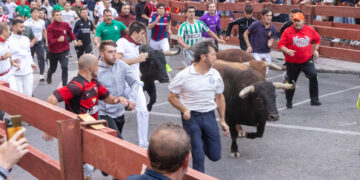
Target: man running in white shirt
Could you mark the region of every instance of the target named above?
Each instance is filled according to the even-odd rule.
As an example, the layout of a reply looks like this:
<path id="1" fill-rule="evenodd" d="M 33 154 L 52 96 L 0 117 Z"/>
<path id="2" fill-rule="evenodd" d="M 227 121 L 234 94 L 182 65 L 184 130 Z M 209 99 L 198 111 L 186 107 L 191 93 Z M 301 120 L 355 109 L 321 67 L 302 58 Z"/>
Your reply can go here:
<path id="1" fill-rule="evenodd" d="M 33 69 L 36 70 L 37 66 L 33 61 L 30 50 L 30 39 L 23 35 L 24 31 L 24 22 L 18 19 L 14 19 L 12 23 L 12 27 L 13 31 L 9 39 L 9 47 L 12 59 L 18 59 L 20 65 L 20 69 L 14 72 L 17 86 L 19 92 L 29 96 L 33 95 L 32 94 L 33 80 Z"/>
<path id="2" fill-rule="evenodd" d="M 76 13 L 75 11 L 71 10 L 70 11 L 71 5 L 72 4 L 68 1 L 66 2 L 65 3 L 65 7 L 64 5 L 65 10 L 63 11 L 61 11 L 62 17 L 63 22 L 64 22 L 68 23 L 71 28 L 73 28 L 73 27 L 75 20 L 79 18 Z"/>
<path id="3" fill-rule="evenodd" d="M 45 21 L 41 19 L 39 19 L 39 9 L 37 8 L 32 8 L 31 11 L 31 18 L 27 19 L 24 23 L 25 26 L 31 28 L 37 40 L 35 44 L 31 47 L 31 54 L 34 59 L 34 55 L 36 52 L 39 67 L 40 71 L 40 82 L 45 81 L 44 74 L 45 65 L 44 56 L 45 49 L 44 46 L 44 42 L 46 43 L 47 41 L 47 32 L 45 26 Z M 45 41 L 43 41 L 44 37 Z"/>
<path id="4" fill-rule="evenodd" d="M 14 15 L 17 5 L 13 2 L 10 0 L 6 0 L 6 3 L 5 1 L 4 6 L 6 6 L 8 8 L 9 12 L 8 17 L 10 21 L 13 19 Z"/>

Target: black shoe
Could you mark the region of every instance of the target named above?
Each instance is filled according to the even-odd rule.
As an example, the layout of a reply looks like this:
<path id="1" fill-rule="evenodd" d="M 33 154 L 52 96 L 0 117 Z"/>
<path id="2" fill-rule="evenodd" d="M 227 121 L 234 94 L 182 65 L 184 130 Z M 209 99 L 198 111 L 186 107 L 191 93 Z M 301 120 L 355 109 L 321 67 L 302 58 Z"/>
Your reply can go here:
<path id="1" fill-rule="evenodd" d="M 108 174 L 106 172 L 102 171 L 101 172 L 103 176 L 108 176 Z"/>
<path id="2" fill-rule="evenodd" d="M 48 71 L 46 80 L 48 84 L 51 84 L 52 83 L 52 79 L 50 71 L 49 73 Z"/>
<path id="3" fill-rule="evenodd" d="M 287 101 L 286 105 L 287 109 L 292 109 L 292 102 L 291 101 Z"/>
<path id="4" fill-rule="evenodd" d="M 318 100 L 312 100 L 311 103 L 312 106 L 320 106 L 322 103 Z"/>

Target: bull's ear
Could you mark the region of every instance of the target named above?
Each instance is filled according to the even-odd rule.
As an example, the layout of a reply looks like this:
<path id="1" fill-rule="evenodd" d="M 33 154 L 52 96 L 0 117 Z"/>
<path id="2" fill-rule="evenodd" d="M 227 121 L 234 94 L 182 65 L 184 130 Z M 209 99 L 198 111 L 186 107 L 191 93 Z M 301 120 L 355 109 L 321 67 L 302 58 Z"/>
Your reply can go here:
<path id="1" fill-rule="evenodd" d="M 243 99 L 245 98 L 250 94 L 254 92 L 255 88 L 252 84 L 251 86 L 248 86 L 241 90 L 239 94 L 239 97 Z"/>

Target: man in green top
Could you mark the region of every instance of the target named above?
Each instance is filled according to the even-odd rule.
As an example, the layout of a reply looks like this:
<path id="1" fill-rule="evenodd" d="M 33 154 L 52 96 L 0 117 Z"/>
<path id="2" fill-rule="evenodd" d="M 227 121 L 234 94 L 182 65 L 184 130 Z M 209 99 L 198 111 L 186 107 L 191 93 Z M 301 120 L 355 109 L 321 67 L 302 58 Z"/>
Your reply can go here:
<path id="1" fill-rule="evenodd" d="M 57 4 L 54 6 L 52 11 L 58 10 L 63 11 L 66 9 L 64 8 L 66 0 L 59 0 L 58 4 Z"/>
<path id="2" fill-rule="evenodd" d="M 20 15 L 26 18 L 26 19 L 31 17 L 30 8 L 29 6 L 25 4 L 25 0 L 20 0 L 20 5 L 16 7 L 15 12 Z"/>
<path id="3" fill-rule="evenodd" d="M 125 31 L 126 35 L 128 32 L 128 28 L 121 22 L 112 19 L 112 11 L 108 9 L 105 9 L 103 13 L 104 20 L 96 29 L 96 31 L 94 41 L 96 48 L 99 48 L 100 46 L 101 41 L 108 40 L 113 40 L 115 43 L 121 36 L 121 31 Z"/>
<path id="4" fill-rule="evenodd" d="M 187 19 L 185 22 L 180 25 L 178 32 L 178 36 L 177 38 L 178 44 L 184 48 L 183 51 L 185 58 L 185 62 L 187 66 L 191 65 L 193 59 L 194 61 L 192 48 L 194 44 L 203 38 L 202 36 L 202 32 L 207 32 L 208 34 L 209 35 L 220 43 L 224 45 L 225 41 L 221 39 L 209 29 L 205 23 L 201 21 L 195 19 L 195 8 L 191 6 L 190 6 L 185 9 Z"/>

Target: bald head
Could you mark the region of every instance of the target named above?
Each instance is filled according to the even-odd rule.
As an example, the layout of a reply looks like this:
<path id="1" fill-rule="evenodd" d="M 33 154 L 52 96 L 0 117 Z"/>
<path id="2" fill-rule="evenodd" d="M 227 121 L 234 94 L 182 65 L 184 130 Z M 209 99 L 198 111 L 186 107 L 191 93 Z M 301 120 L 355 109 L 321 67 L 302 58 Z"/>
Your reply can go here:
<path id="1" fill-rule="evenodd" d="M 97 62 L 97 59 L 95 55 L 91 54 L 86 54 L 82 55 L 79 59 L 79 70 L 81 70 L 86 69 L 90 67 L 96 62 Z"/>
<path id="2" fill-rule="evenodd" d="M 148 151 L 149 154 L 150 164 L 153 169 L 169 173 L 175 172 L 184 164 L 185 160 L 189 153 L 191 148 L 190 139 L 186 132 L 184 131 L 182 127 L 176 124 L 170 123 L 165 123 L 160 125 L 153 134 L 150 139 Z"/>

